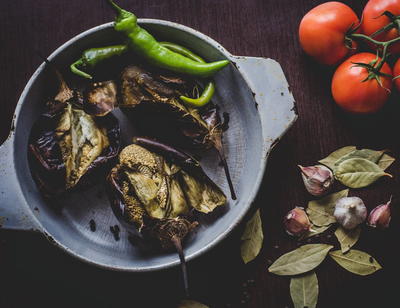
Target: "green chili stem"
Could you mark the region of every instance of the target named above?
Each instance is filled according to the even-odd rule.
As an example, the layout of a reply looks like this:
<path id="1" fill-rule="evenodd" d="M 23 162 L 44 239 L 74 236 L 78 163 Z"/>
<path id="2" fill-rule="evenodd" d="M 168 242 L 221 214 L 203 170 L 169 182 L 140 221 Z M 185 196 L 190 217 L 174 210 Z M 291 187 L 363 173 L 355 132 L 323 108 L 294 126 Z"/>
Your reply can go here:
<path id="1" fill-rule="evenodd" d="M 70 65 L 70 68 L 73 73 L 85 78 L 90 79 L 92 79 L 92 76 L 84 72 L 79 69 L 78 70 L 78 66 L 82 66 L 84 64 L 82 59 L 78 59 L 78 60 L 74 62 L 74 63 Z"/>
<path id="2" fill-rule="evenodd" d="M 117 5 L 114 1 L 110 0 L 108 0 L 108 2 L 111 6 L 116 12 L 117 13 L 119 14 L 122 13 L 123 9 Z"/>

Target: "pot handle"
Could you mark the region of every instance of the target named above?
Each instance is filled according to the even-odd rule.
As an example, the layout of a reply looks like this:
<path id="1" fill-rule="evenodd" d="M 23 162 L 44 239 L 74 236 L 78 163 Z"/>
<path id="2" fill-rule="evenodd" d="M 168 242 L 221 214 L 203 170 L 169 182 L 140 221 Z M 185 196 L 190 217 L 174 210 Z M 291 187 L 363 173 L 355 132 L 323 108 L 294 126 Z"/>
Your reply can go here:
<path id="1" fill-rule="evenodd" d="M 256 57 L 246 57 L 236 56 L 232 59 L 235 64 L 248 84 L 253 93 L 262 124 L 265 154 L 268 154 L 277 142 L 293 124 L 297 118 L 297 113 L 294 99 L 282 69 L 279 63 L 273 59 Z"/>
<path id="2" fill-rule="evenodd" d="M 11 133 L 7 140 L 0 146 L 0 224 L 0 228 L 6 229 L 23 230 L 37 230 L 37 225 L 32 216 L 27 205 L 17 178 L 14 161 L 13 149 L 14 133 Z"/>

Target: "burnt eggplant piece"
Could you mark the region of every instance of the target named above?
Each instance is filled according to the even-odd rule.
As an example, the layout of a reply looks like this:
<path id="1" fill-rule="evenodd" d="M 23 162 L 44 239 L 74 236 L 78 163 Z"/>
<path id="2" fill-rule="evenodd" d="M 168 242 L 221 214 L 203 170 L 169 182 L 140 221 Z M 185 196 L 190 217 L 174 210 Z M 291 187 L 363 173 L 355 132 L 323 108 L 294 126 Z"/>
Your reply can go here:
<path id="1" fill-rule="evenodd" d="M 85 95 L 86 99 L 84 101 L 83 107 L 86 113 L 96 116 L 105 116 L 110 112 L 117 107 L 118 103 L 117 92 L 118 91 L 116 83 L 113 81 L 105 81 L 103 82 L 93 83 L 90 88 Z"/>
<path id="2" fill-rule="evenodd" d="M 215 148 L 223 165 L 229 186 L 232 199 L 237 199 L 233 186 L 222 143 L 224 126 L 219 115 L 219 111 L 217 106 L 210 104 L 200 109 L 185 106 L 179 99 L 180 95 L 187 95 L 194 90 L 195 86 L 193 81 L 174 76 L 154 73 L 137 66 L 129 66 L 123 70 L 121 76 L 120 95 L 118 99 L 114 91 L 110 91 L 110 82 L 95 86 L 95 91 L 88 97 L 86 110 L 96 115 L 106 114 L 118 105 L 115 103 L 119 101 L 119 106 L 133 121 L 141 130 L 142 134 L 152 136 L 174 145 L 204 149 Z M 115 90 L 115 84 L 111 87 Z"/>
<path id="3" fill-rule="evenodd" d="M 184 279 L 185 290 L 188 294 L 186 266 L 181 244 L 182 240 L 199 224 L 195 220 L 195 212 L 207 214 L 226 204 L 226 197 L 219 187 L 206 175 L 197 161 L 190 156 L 168 145 L 147 138 L 137 137 L 135 143 L 124 148 L 119 155 L 119 162 L 111 171 L 108 178 L 109 194 L 112 207 L 115 214 L 122 224 L 132 234 L 137 235 L 146 241 L 155 241 L 166 250 L 174 246 L 180 257 Z"/>
<path id="4" fill-rule="evenodd" d="M 200 109 L 187 107 L 178 99 L 180 95 L 189 95 L 188 93 L 194 91 L 195 85 L 193 81 L 170 75 L 162 75 L 158 73 L 154 73 L 137 66 L 129 66 L 122 71 L 121 78 L 120 95 L 115 94 L 116 85 L 111 81 L 94 84 L 85 101 L 85 110 L 91 114 L 98 115 L 105 115 L 118 105 L 133 121 L 141 129 L 142 133 L 162 139 L 171 144 L 207 149 L 212 148 L 216 149 L 223 165 L 231 193 L 231 197 L 235 200 L 236 196 L 230 175 L 222 143 L 224 126 L 219 115 L 219 111 L 217 106 L 210 104 Z"/>
<path id="5" fill-rule="evenodd" d="M 28 156 L 32 174 L 43 194 L 48 197 L 57 195 L 75 187 L 90 183 L 89 176 L 105 170 L 108 162 L 117 156 L 120 146 L 120 131 L 118 121 L 114 116 L 110 115 L 101 118 L 97 118 L 87 114 L 81 109 L 82 104 L 80 100 L 82 96 L 69 88 L 58 72 L 57 74 L 60 80 L 60 89 L 54 99 L 47 103 L 47 109 L 33 125 L 30 136 Z"/>

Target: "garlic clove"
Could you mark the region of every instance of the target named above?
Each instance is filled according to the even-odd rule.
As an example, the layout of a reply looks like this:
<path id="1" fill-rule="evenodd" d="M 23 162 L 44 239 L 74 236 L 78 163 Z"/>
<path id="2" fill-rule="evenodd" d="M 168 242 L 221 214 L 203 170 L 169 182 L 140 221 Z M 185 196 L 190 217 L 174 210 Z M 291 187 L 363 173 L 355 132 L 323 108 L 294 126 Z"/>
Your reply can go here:
<path id="1" fill-rule="evenodd" d="M 381 204 L 376 207 L 371 211 L 367 220 L 367 224 L 372 227 L 381 229 L 389 227 L 389 226 L 391 219 L 391 202 L 392 196 L 389 201 L 385 204 Z"/>
<path id="2" fill-rule="evenodd" d="M 306 167 L 299 165 L 304 184 L 308 192 L 314 196 L 321 196 L 328 192 L 334 182 L 334 178 L 333 173 L 328 167 L 322 165 L 318 165 Z"/>
<path id="3" fill-rule="evenodd" d="M 367 209 L 363 201 L 358 197 L 345 197 L 338 200 L 335 205 L 334 216 L 339 224 L 344 228 L 350 230 L 356 228 L 360 224 L 364 222 L 367 217 Z"/>
<path id="4" fill-rule="evenodd" d="M 305 233 L 309 231 L 311 227 L 311 224 L 309 219 L 306 213 L 302 207 L 295 207 L 295 208 L 288 212 L 288 213 L 284 218 L 284 224 L 286 231 L 289 235 L 296 236 L 300 236 Z"/>

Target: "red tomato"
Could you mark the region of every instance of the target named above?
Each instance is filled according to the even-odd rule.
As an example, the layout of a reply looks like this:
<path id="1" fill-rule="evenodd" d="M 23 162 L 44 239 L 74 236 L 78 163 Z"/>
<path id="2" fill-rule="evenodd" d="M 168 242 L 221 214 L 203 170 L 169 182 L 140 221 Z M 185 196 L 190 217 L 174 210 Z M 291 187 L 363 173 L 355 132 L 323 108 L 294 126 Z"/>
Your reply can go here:
<path id="1" fill-rule="evenodd" d="M 367 64 L 376 59 L 376 55 L 371 53 L 359 53 L 349 58 L 338 67 L 333 76 L 331 87 L 333 98 L 338 105 L 345 110 L 352 113 L 362 114 L 373 113 L 381 109 L 389 97 L 392 86 L 392 77 L 380 76 L 382 84 L 382 87 L 376 79 L 369 80 L 362 82 L 368 77 L 369 73 L 366 68 L 355 66 L 355 62 Z M 392 75 L 392 70 L 385 62 L 380 72 L 387 74 Z"/>
<path id="2" fill-rule="evenodd" d="M 359 24 L 359 19 L 353 10 L 348 6 L 339 2 L 326 2 L 310 10 L 303 18 L 299 27 L 299 37 L 301 45 L 305 52 L 323 64 L 334 65 L 340 62 L 354 51 L 356 47 L 355 42 L 352 42 L 352 48 L 348 48 L 345 43 L 345 36 L 349 29 Z"/>
<path id="3" fill-rule="evenodd" d="M 400 75 L 400 58 L 395 64 L 393 70 L 393 76 L 396 77 Z M 396 78 L 394 82 L 399 92 L 400 90 L 400 78 Z"/>
<path id="4" fill-rule="evenodd" d="M 400 0 L 369 0 L 363 11 L 363 17 L 362 24 L 360 28 L 363 33 L 369 36 L 378 30 L 390 23 L 390 19 L 386 16 L 381 16 L 386 10 L 397 16 L 400 15 Z M 395 28 L 390 30 L 379 35 L 373 38 L 379 41 L 388 41 L 393 39 L 399 36 L 399 31 Z M 400 53 L 400 43 L 396 43 L 389 49 L 393 53 Z"/>

